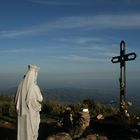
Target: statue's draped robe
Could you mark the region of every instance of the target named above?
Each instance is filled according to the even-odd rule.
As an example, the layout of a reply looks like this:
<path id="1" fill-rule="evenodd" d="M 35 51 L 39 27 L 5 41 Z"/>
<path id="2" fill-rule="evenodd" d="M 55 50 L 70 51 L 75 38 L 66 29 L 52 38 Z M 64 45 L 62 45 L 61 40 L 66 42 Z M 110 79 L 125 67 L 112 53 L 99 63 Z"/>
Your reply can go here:
<path id="1" fill-rule="evenodd" d="M 29 65 L 28 68 L 28 70 L 22 81 L 20 83 L 17 89 L 17 94 L 16 92 L 15 100 L 17 115 L 18 119 L 17 130 L 17 140 L 37 140 L 38 134 L 39 125 L 40 121 L 40 116 L 39 112 L 41 111 L 41 106 L 40 101 L 41 103 L 43 99 L 39 88 L 36 82 L 37 80 L 37 76 L 39 68 L 37 66 Z"/>

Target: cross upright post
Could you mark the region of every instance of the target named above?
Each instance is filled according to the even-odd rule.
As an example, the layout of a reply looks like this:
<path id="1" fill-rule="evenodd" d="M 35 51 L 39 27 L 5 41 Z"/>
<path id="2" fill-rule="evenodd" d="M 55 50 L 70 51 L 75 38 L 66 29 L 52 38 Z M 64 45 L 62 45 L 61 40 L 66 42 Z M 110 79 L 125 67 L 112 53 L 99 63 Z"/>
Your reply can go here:
<path id="1" fill-rule="evenodd" d="M 120 56 L 113 57 L 111 61 L 113 62 L 111 63 L 120 63 L 120 76 L 119 80 L 120 84 L 120 102 L 119 107 L 120 105 L 120 110 L 121 114 L 125 109 L 126 103 L 126 96 L 125 98 L 126 94 L 126 61 L 135 60 L 136 56 L 136 54 L 134 53 L 125 54 L 125 42 L 123 41 L 121 41 L 120 46 Z"/>
<path id="2" fill-rule="evenodd" d="M 126 86 L 126 68 L 125 57 L 124 59 L 125 55 L 125 43 L 123 40 L 120 44 L 120 80 L 119 78 L 120 84 L 120 100 L 122 104 L 123 101 L 126 102 L 125 100 Z M 121 108 L 121 104 L 120 105 L 120 110 Z"/>

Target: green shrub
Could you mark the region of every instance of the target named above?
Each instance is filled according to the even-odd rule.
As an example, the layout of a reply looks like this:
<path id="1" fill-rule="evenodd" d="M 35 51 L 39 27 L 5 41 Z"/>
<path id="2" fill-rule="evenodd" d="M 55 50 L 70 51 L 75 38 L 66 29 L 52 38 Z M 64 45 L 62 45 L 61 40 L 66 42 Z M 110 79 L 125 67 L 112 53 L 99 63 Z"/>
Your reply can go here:
<path id="1" fill-rule="evenodd" d="M 42 108 L 41 115 L 51 116 L 54 117 L 59 116 L 60 113 L 62 109 L 62 106 L 58 103 L 51 101 L 49 101 L 45 103 L 42 105 Z"/>

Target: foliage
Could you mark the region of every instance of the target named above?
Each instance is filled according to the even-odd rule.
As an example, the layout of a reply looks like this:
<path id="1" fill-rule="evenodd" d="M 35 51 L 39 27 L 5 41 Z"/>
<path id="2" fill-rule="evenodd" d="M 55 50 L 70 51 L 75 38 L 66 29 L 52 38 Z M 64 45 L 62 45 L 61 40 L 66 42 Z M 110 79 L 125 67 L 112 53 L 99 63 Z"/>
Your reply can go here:
<path id="1" fill-rule="evenodd" d="M 14 100 L 12 96 L 0 96 L 0 119 L 2 120 L 11 121 L 15 121 L 16 115 L 15 107 L 14 102 Z"/>
<path id="2" fill-rule="evenodd" d="M 79 118 L 78 113 L 81 112 L 82 108 L 86 106 L 88 106 L 88 107 L 90 114 L 91 118 L 93 118 L 97 116 L 99 114 L 103 114 L 104 117 L 112 116 L 118 113 L 118 109 L 109 104 L 108 105 L 104 104 L 101 104 L 97 103 L 92 99 L 87 99 L 75 104 L 63 104 L 53 101 L 47 101 L 42 103 L 42 106 L 41 117 L 46 119 L 47 118 L 54 118 L 58 119 L 60 115 L 64 110 L 67 106 L 71 107 L 73 116 L 75 118 Z M 14 102 L 14 98 L 11 96 L 0 96 L 0 116 L 3 116 L 16 118 L 16 114 Z M 135 108 L 134 108 L 131 110 L 135 111 Z M 137 114 L 139 110 L 137 108 Z M 136 113 L 134 112 L 133 112 L 134 114 Z"/>
<path id="3" fill-rule="evenodd" d="M 90 112 L 91 117 L 94 117 L 98 115 L 98 114 L 102 114 L 106 117 L 114 115 L 118 112 L 118 109 L 112 106 L 113 105 L 106 104 L 108 105 L 97 103 L 92 99 L 85 99 L 87 100 L 83 100 L 82 103 L 82 104 L 86 104 L 87 105 Z"/>
<path id="4" fill-rule="evenodd" d="M 45 114 L 46 118 L 48 116 L 52 116 L 54 119 L 57 115 L 58 117 L 62 109 L 62 106 L 58 103 L 52 101 L 48 101 L 48 102 L 45 103 L 45 101 L 42 105 L 42 109 L 41 114 L 43 117 Z"/>

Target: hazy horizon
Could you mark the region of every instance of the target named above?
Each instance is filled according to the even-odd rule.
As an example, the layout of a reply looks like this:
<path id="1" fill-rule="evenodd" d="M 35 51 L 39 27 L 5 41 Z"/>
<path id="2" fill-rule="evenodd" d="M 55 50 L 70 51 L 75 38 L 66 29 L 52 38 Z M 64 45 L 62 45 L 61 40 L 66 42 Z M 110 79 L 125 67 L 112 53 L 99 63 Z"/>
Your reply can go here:
<path id="1" fill-rule="evenodd" d="M 84 75 L 82 74 L 82 77 L 80 77 L 81 75 L 79 74 L 75 74 L 75 76 L 71 76 L 70 74 L 65 75 L 65 76 L 61 74 L 56 76 L 56 74 L 49 74 L 51 75 L 41 74 L 39 72 L 38 80 L 38 84 L 41 90 L 46 89 L 65 88 L 71 88 L 90 89 L 95 89 L 101 91 L 99 92 L 114 92 L 119 93 L 119 76 L 117 78 L 117 74 L 119 75 L 119 71 L 114 77 L 108 77 L 107 75 L 103 77 L 102 76 L 96 77 L 90 74 L 89 73 Z M 0 91 L 4 90 L 8 90 L 12 88 L 16 88 L 21 80 L 24 74 L 19 73 L 17 74 L 13 74 L 11 77 L 7 75 L 8 76 L 4 76 L 3 74 L 3 78 L 0 85 Z M 140 82 L 140 80 L 138 76 L 136 77 L 131 77 L 132 75 L 131 76 L 127 76 L 126 85 L 126 92 L 128 95 L 131 94 L 138 95 L 140 90 L 139 84 Z M 113 94 L 115 93 L 111 93 Z"/>

